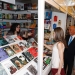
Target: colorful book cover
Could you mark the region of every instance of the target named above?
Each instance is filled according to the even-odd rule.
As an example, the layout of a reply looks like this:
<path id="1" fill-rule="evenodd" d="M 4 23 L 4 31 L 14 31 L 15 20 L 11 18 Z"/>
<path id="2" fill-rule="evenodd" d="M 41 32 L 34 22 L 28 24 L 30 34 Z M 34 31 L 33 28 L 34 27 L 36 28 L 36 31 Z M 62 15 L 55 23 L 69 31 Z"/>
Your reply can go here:
<path id="1" fill-rule="evenodd" d="M 22 51 L 27 48 L 27 42 L 25 41 L 20 41 L 18 44 Z"/>
<path id="2" fill-rule="evenodd" d="M 2 2 L 0 2 L 0 11 L 2 8 Z"/>
<path id="3" fill-rule="evenodd" d="M 31 65 L 27 68 L 32 75 L 37 75 L 37 71 L 33 65 Z"/>
<path id="4" fill-rule="evenodd" d="M 0 61 L 1 61 L 9 57 L 7 53 L 1 48 L 0 49 Z"/>
<path id="5" fill-rule="evenodd" d="M 1 38 L 0 41 L 0 46 L 3 46 L 8 44 L 8 42 L 3 38 Z"/>
<path id="6" fill-rule="evenodd" d="M 0 22 L 0 28 L 3 28 L 2 22 Z"/>
<path id="7" fill-rule="evenodd" d="M 3 28 L 6 28 L 6 22 L 2 22 Z"/>
<path id="8" fill-rule="evenodd" d="M 10 56 L 12 56 L 16 53 L 9 47 L 11 46 L 7 46 L 3 47 L 3 50 L 7 52 L 6 53 Z"/>
<path id="9" fill-rule="evenodd" d="M 18 68 L 16 69 L 20 69 L 25 65 L 22 64 L 20 59 L 16 56 L 17 57 L 12 58 L 11 60 L 13 64 Z"/>
<path id="10" fill-rule="evenodd" d="M 45 12 L 45 19 L 51 19 L 52 17 L 52 12 Z"/>
<path id="11" fill-rule="evenodd" d="M 33 57 L 36 57 L 38 54 L 38 49 L 36 47 L 32 47 L 27 50 L 30 52 L 30 55 L 31 53 Z"/>
<path id="12" fill-rule="evenodd" d="M 19 60 L 20 60 L 23 65 L 26 65 L 28 62 L 23 54 L 18 54 L 17 56 Z"/>
<path id="13" fill-rule="evenodd" d="M 21 52 L 22 51 L 19 46 L 18 44 L 12 44 L 14 45 L 10 45 L 10 46 L 13 50 L 15 53 Z"/>
<path id="14" fill-rule="evenodd" d="M 10 75 L 14 75 L 17 71 L 17 69 L 15 65 L 9 60 L 7 60 L 7 61 L 2 63 L 3 65 L 3 67 L 4 65 L 8 73 L 10 73 Z"/>
<path id="15" fill-rule="evenodd" d="M 16 41 L 10 36 L 8 34 L 7 36 L 3 36 L 5 40 L 9 43 L 12 43 Z"/>
<path id="16" fill-rule="evenodd" d="M 30 61 L 34 58 L 30 53 L 31 52 L 26 51 L 26 52 L 21 53 Z"/>
<path id="17" fill-rule="evenodd" d="M 36 3 L 32 3 L 32 9 L 37 9 L 37 4 Z"/>
<path id="18" fill-rule="evenodd" d="M 3 66 L 0 64 L 0 75 L 8 75 Z"/>
<path id="19" fill-rule="evenodd" d="M 0 19 L 2 19 L 2 13 L 0 13 Z"/>

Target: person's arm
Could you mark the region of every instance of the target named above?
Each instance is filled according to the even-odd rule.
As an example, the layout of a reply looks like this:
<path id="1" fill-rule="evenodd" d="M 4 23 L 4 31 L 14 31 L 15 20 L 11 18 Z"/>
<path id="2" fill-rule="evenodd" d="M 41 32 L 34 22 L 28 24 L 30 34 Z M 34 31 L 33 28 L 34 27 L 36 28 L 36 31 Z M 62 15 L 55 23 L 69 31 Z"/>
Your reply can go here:
<path id="1" fill-rule="evenodd" d="M 58 73 L 57 71 L 56 75 L 60 75 L 63 64 L 63 56 L 64 48 L 64 44 L 60 42 L 60 43 L 57 44 L 57 46 L 59 54 L 60 61 L 59 64 Z"/>
<path id="2" fill-rule="evenodd" d="M 44 45 L 47 49 L 52 50 L 53 46 L 54 45 L 48 45 L 44 44 Z"/>

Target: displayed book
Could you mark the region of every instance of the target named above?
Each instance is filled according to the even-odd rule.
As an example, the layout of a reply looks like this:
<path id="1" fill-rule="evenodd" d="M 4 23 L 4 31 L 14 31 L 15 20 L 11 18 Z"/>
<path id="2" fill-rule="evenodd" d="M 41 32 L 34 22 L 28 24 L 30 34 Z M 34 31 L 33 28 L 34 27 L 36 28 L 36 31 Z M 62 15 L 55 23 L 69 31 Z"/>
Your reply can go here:
<path id="1" fill-rule="evenodd" d="M 21 4 L 17 4 L 17 10 L 21 10 Z"/>
<path id="2" fill-rule="evenodd" d="M 21 4 L 21 9 L 19 10 L 24 10 L 24 4 Z"/>
<path id="3" fill-rule="evenodd" d="M 24 39 L 22 42 L 21 40 L 18 44 L 22 51 L 26 49 L 28 46 L 27 47 L 27 43 Z"/>
<path id="4" fill-rule="evenodd" d="M 36 57 L 38 54 L 38 49 L 36 47 L 32 47 L 27 50 L 30 52 L 30 55 L 31 53 L 33 57 Z"/>
<path id="5" fill-rule="evenodd" d="M 14 20 L 18 19 L 18 14 L 14 14 L 13 17 L 13 19 L 16 19 Z"/>
<path id="6" fill-rule="evenodd" d="M 6 28 L 6 22 L 2 22 L 3 28 Z"/>
<path id="7" fill-rule="evenodd" d="M 0 11 L 2 8 L 2 2 L 0 2 Z"/>
<path id="8" fill-rule="evenodd" d="M 36 13 L 31 13 L 31 19 L 38 19 L 38 14 Z"/>
<path id="9" fill-rule="evenodd" d="M 5 13 L 2 13 L 2 18 L 5 19 Z"/>
<path id="10" fill-rule="evenodd" d="M 10 56 L 12 56 L 16 53 L 9 47 L 11 46 L 7 46 L 3 47 L 3 50 Z"/>
<path id="11" fill-rule="evenodd" d="M 8 75 L 3 66 L 0 64 L 0 75 Z"/>
<path id="12" fill-rule="evenodd" d="M 10 45 L 10 46 L 16 54 L 17 53 L 18 53 L 22 51 L 19 46 L 18 44 L 12 44 L 14 45 Z"/>
<path id="13" fill-rule="evenodd" d="M 32 9 L 32 3 L 28 3 L 27 8 L 28 10 Z"/>
<path id="14" fill-rule="evenodd" d="M 32 9 L 37 9 L 37 4 L 36 3 L 32 3 Z"/>
<path id="15" fill-rule="evenodd" d="M 3 3 L 3 8 L 6 9 L 7 9 L 7 3 Z"/>
<path id="16" fill-rule="evenodd" d="M 18 18 L 16 19 L 22 19 L 22 14 L 18 14 Z"/>
<path id="17" fill-rule="evenodd" d="M 31 19 L 31 14 L 28 14 L 26 15 L 27 19 Z"/>
<path id="18" fill-rule="evenodd" d="M 8 44 L 8 43 L 3 37 L 1 38 L 0 39 L 0 46 L 3 46 Z"/>
<path id="19" fill-rule="evenodd" d="M 3 25 L 1 21 L 0 24 L 0 28 L 3 28 Z"/>
<path id="20" fill-rule="evenodd" d="M 18 58 L 23 65 L 26 65 L 28 62 L 23 54 L 22 55 L 21 53 L 17 55 Z"/>
<path id="21" fill-rule="evenodd" d="M 31 65 L 27 68 L 29 72 L 33 75 L 37 75 L 37 71 L 33 65 Z"/>
<path id="22" fill-rule="evenodd" d="M 7 36 L 3 36 L 5 40 L 9 43 L 12 43 L 16 41 L 10 36 L 8 34 Z"/>
<path id="23" fill-rule="evenodd" d="M 0 19 L 2 19 L 2 13 L 0 13 Z"/>
<path id="24" fill-rule="evenodd" d="M 24 10 L 27 10 L 28 8 L 28 4 L 26 2 L 24 5 Z"/>
<path id="25" fill-rule="evenodd" d="M 11 59 L 12 63 L 16 66 L 17 69 L 20 69 L 24 66 L 19 58 L 17 56 Z"/>
<path id="26" fill-rule="evenodd" d="M 26 51 L 26 52 L 21 53 L 30 61 L 34 58 L 30 53 L 31 52 Z"/>
<path id="27" fill-rule="evenodd" d="M 9 57 L 7 53 L 1 48 L 0 49 L 0 61 L 1 61 Z"/>
<path id="28" fill-rule="evenodd" d="M 7 71 L 10 75 L 14 75 L 17 71 L 18 70 L 14 64 L 9 60 L 6 61 L 2 63 L 2 64 Z"/>

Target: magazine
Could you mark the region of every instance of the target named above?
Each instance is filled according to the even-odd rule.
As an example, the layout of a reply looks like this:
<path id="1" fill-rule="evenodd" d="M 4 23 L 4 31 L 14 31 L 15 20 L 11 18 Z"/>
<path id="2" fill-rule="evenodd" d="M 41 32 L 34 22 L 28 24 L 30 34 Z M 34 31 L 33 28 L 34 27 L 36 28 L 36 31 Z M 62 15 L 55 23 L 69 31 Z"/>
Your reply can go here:
<path id="1" fill-rule="evenodd" d="M 7 60 L 7 61 L 2 63 L 10 74 L 12 75 L 17 72 L 17 69 L 13 63 L 9 60 Z"/>
<path id="2" fill-rule="evenodd" d="M 13 50 L 15 53 L 21 52 L 22 51 L 19 46 L 18 44 L 12 44 L 14 45 L 10 45 L 10 46 Z"/>
<path id="3" fill-rule="evenodd" d="M 3 47 L 3 50 L 7 52 L 6 53 L 10 56 L 12 56 L 16 53 L 9 47 L 11 46 L 7 46 Z"/>
<path id="4" fill-rule="evenodd" d="M 37 75 L 37 70 L 35 69 L 33 65 L 31 65 L 26 69 L 30 70 L 28 71 L 32 73 L 32 75 Z"/>
<path id="5" fill-rule="evenodd" d="M 28 62 L 23 54 L 18 54 L 17 56 L 19 60 L 20 60 L 23 65 L 26 65 Z"/>
<path id="6" fill-rule="evenodd" d="M 21 53 L 30 61 L 34 58 L 30 53 L 31 52 L 26 51 L 26 52 Z"/>
<path id="7" fill-rule="evenodd" d="M 11 60 L 13 64 L 18 68 L 16 69 L 20 69 L 24 66 L 19 58 L 17 56 L 11 59 Z"/>
<path id="8" fill-rule="evenodd" d="M 7 53 L 1 48 L 0 49 L 0 61 L 1 61 L 9 57 Z"/>

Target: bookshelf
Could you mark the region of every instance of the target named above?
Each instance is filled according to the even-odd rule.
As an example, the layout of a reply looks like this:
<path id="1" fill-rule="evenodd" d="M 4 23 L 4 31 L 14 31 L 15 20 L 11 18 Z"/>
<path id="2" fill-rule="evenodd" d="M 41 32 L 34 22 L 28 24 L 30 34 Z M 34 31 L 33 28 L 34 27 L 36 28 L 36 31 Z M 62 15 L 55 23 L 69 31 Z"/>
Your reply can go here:
<path id="1" fill-rule="evenodd" d="M 4 40 L 8 42 L 4 45 L 0 46 L 0 58 L 1 56 L 0 61 L 0 69 L 1 67 L 0 74 L 3 75 L 5 72 L 5 75 L 21 75 L 19 74 L 23 75 L 27 74 L 32 75 L 36 75 L 38 71 L 37 68 L 37 63 L 38 65 L 37 61 L 38 62 L 37 56 L 38 58 L 38 52 L 37 43 L 34 47 L 34 44 L 32 43 L 36 41 L 34 40 L 35 41 L 31 42 L 30 42 L 17 38 L 20 37 L 16 35 L 13 35 L 9 36 L 4 36 Z M 51 68 L 51 60 L 50 56 L 48 56 L 44 55 L 43 60 L 43 75 L 46 75 L 44 74 L 48 75 L 46 74 L 49 73 L 49 72 Z M 10 40 L 11 39 L 13 40 Z M 2 70 L 4 71 L 1 71 Z"/>
<path id="2" fill-rule="evenodd" d="M 3 32 L 4 30 L 3 34 L 6 30 L 10 30 L 9 29 L 11 25 L 11 24 L 17 22 L 15 23 L 20 23 L 21 27 L 22 30 L 23 28 L 23 31 L 25 27 L 25 30 L 28 29 L 34 29 L 34 31 L 37 26 L 38 20 L 38 11 L 37 6 L 34 2 L 34 4 L 29 3 L 25 4 L 27 3 L 20 3 L 16 2 L 16 5 L 13 5 L 8 3 L 2 2 L 0 0 L 0 27 Z"/>

